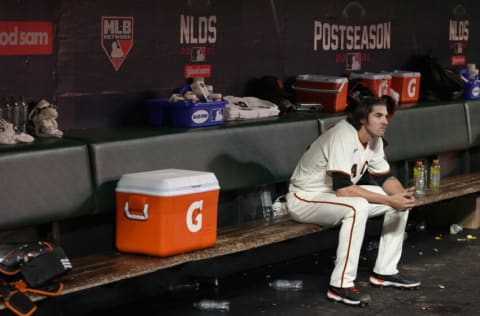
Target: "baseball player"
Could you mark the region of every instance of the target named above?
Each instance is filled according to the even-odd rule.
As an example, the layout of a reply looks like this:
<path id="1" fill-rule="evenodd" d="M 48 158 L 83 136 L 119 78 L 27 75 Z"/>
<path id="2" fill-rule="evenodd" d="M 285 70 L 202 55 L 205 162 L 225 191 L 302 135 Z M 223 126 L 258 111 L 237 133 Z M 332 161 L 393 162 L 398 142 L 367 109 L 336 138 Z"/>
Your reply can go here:
<path id="1" fill-rule="evenodd" d="M 346 110 L 347 118 L 339 122 L 320 136 L 311 144 L 298 163 L 292 175 L 287 196 L 287 208 L 292 218 L 298 222 L 313 223 L 326 226 L 340 225 L 335 264 L 331 277 L 327 297 L 332 300 L 352 305 L 366 306 L 371 300 L 370 295 L 360 293 L 354 284 L 367 220 L 371 216 L 384 215 L 383 227 L 379 243 L 378 254 L 370 281 L 374 286 L 390 286 L 402 288 L 417 288 L 421 283 L 406 279 L 400 275 L 397 266 L 401 256 L 405 229 L 410 209 L 415 205 L 414 186 L 406 189 L 390 172 L 390 168 L 385 156 L 383 137 L 387 127 L 389 117 L 386 100 L 376 97 L 365 97 L 354 105 L 350 105 Z M 368 176 L 373 184 L 362 184 Z"/>

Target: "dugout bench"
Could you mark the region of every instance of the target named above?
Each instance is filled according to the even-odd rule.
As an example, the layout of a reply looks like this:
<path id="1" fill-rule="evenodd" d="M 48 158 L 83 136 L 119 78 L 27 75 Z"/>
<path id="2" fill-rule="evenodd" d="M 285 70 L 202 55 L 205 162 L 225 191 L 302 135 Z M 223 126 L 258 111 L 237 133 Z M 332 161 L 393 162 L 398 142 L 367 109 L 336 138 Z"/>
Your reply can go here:
<path id="1" fill-rule="evenodd" d="M 0 148 L 0 161 L 9 162 L 9 167 L 5 171 L 9 178 L 17 176 L 20 169 L 31 171 L 14 181 L 11 189 L 0 193 L 1 200 L 9 206 L 11 214 L 21 214 L 20 220 L 8 215 L 0 224 L 0 228 L 18 228 L 24 225 L 46 225 L 51 228 L 51 237 L 68 250 L 69 244 L 80 238 L 87 238 L 86 248 L 72 253 L 71 258 L 74 269 L 64 277 L 65 288 L 62 295 L 70 294 L 194 262 L 230 255 L 324 231 L 324 227 L 293 222 L 288 216 L 282 216 L 268 222 L 259 218 L 250 210 L 235 210 L 229 197 L 237 191 L 287 181 L 303 151 L 319 134 L 343 118 L 343 114 L 307 113 L 292 113 L 287 117 L 250 122 L 228 123 L 223 126 L 191 130 L 133 129 L 91 130 L 67 131 L 64 138 L 49 144 L 36 143 L 33 147 Z M 163 258 L 118 253 L 113 247 L 114 186 L 122 174 L 164 168 L 178 168 L 211 171 L 215 173 L 221 186 L 217 242 L 214 247 Z M 406 184 L 410 180 L 411 168 L 416 159 L 426 159 L 439 155 L 442 166 L 442 180 L 441 189 L 417 200 L 418 207 L 462 197 L 473 200 L 472 207 L 461 219 L 466 227 L 475 228 L 480 227 L 480 215 L 476 205 L 480 184 L 480 101 L 460 101 L 437 104 L 424 104 L 414 107 L 398 110 L 388 129 L 386 137 L 390 144 L 386 149 L 394 174 Z M 96 252 L 94 244 L 87 242 L 97 223 L 108 227 L 104 236 L 111 248 Z M 12 197 L 18 198 L 18 188 L 23 189 L 24 199 L 20 208 Z M 56 171 L 47 170 L 39 171 L 35 167 L 46 164 L 54 165 Z M 58 197 L 54 209 L 42 199 Z M 45 297 L 32 295 L 33 300 L 38 301 Z M 12 186 L 11 180 L 2 184 Z"/>

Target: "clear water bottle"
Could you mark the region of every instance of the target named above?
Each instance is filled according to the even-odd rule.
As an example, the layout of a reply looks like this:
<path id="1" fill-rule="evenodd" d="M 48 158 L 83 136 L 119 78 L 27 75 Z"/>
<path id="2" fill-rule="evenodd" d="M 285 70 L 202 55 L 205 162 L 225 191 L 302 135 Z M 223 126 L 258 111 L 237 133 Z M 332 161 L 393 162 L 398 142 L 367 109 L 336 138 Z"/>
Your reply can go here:
<path id="1" fill-rule="evenodd" d="M 459 224 L 452 224 L 450 227 L 450 234 L 455 235 L 461 232 L 462 230 L 463 232 L 463 226 Z"/>
<path id="2" fill-rule="evenodd" d="M 301 280 L 290 280 L 278 279 L 270 282 L 269 285 L 272 288 L 276 290 L 295 290 L 297 291 L 303 289 L 303 281 Z"/>
<path id="3" fill-rule="evenodd" d="M 221 311 L 226 312 L 230 310 L 230 302 L 225 300 L 217 300 L 203 299 L 193 303 L 193 307 L 200 310 L 205 311 Z"/>
<path id="4" fill-rule="evenodd" d="M 425 183 L 425 166 L 423 165 L 423 161 L 419 160 L 417 160 L 413 170 L 413 175 L 415 190 L 415 192 L 417 196 L 421 196 L 425 195 L 425 191 L 426 187 Z"/>
<path id="5" fill-rule="evenodd" d="M 261 203 L 263 214 L 264 219 L 268 220 L 272 219 L 273 215 L 272 199 L 271 196 L 270 191 L 267 189 L 261 189 L 260 194 Z"/>
<path id="6" fill-rule="evenodd" d="M 434 159 L 431 164 L 429 170 L 429 189 L 433 191 L 437 190 L 440 188 L 441 168 L 439 163 L 439 159 Z"/>
<path id="7" fill-rule="evenodd" d="M 379 242 L 377 241 L 369 241 L 367 245 L 367 251 L 372 251 L 377 250 L 379 246 Z"/>
<path id="8" fill-rule="evenodd" d="M 3 107 L 3 114 L 2 112 L 3 117 L 6 121 L 11 123 L 13 120 L 12 110 L 12 106 L 10 104 L 8 100 L 7 99 Z"/>
<path id="9" fill-rule="evenodd" d="M 12 116 L 12 122 L 17 131 L 19 131 L 20 115 L 20 105 L 19 101 L 15 98 L 13 99 Z"/>
<path id="10" fill-rule="evenodd" d="M 190 281 L 192 282 L 176 283 L 170 283 L 168 286 L 168 290 L 171 292 L 192 291 L 198 291 L 200 287 L 200 283 L 197 281 Z"/>

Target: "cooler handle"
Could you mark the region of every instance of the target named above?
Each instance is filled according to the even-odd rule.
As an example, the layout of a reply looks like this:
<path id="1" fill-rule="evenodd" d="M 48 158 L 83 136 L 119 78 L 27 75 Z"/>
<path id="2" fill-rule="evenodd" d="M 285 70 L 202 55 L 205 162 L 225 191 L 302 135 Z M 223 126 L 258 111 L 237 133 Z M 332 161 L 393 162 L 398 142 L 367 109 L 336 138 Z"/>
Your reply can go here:
<path id="1" fill-rule="evenodd" d="M 347 81 L 345 80 L 344 82 L 343 80 L 339 88 L 340 89 L 334 90 L 316 89 L 312 88 L 308 88 L 298 87 L 294 85 L 292 85 L 292 89 L 300 91 L 318 93 L 340 93 L 342 90 L 344 86 Z"/>
<path id="2" fill-rule="evenodd" d="M 128 200 L 125 204 L 125 209 L 124 209 L 126 217 L 133 220 L 139 220 L 143 221 L 148 220 L 148 204 L 144 204 L 143 211 L 143 215 L 136 215 L 131 213 L 130 214 Z"/>

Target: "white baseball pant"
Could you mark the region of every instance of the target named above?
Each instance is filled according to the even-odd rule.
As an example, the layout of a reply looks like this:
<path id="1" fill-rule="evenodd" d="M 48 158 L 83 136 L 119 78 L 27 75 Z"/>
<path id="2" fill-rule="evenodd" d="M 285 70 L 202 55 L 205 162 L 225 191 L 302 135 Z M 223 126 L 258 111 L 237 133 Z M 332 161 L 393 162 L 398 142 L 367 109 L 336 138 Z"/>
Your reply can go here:
<path id="1" fill-rule="evenodd" d="M 324 226 L 332 226 L 341 225 L 339 233 L 335 264 L 330 281 L 330 286 L 345 288 L 353 286 L 357 275 L 358 264 L 366 226 L 368 218 L 384 214 L 383 226 L 380 239 L 377 257 L 373 271 L 378 274 L 389 275 L 398 273 L 397 266 L 401 257 L 406 224 L 408 219 L 408 211 L 399 212 L 389 206 L 369 203 L 366 199 L 359 197 L 339 197 L 332 193 L 297 193 L 289 192 L 287 196 L 287 207 L 292 219 L 299 222 L 312 223 Z M 365 189 L 382 194 L 386 194 L 380 186 L 362 185 Z"/>

